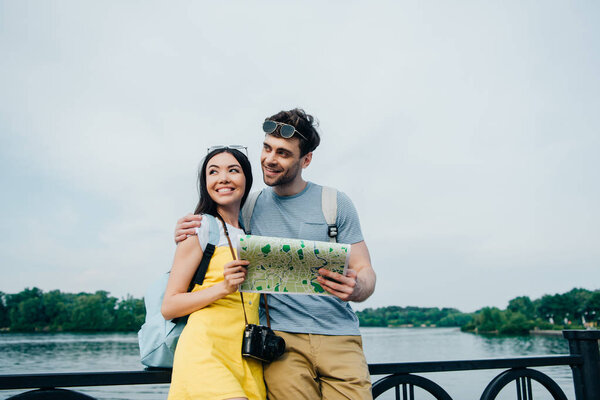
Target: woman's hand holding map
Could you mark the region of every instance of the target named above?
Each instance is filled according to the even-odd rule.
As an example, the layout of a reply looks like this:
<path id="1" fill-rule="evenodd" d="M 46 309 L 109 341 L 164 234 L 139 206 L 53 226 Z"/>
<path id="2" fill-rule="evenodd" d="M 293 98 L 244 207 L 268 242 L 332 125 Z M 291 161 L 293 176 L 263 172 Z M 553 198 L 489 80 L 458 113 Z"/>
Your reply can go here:
<path id="1" fill-rule="evenodd" d="M 224 265 L 224 281 L 222 282 L 227 293 L 229 294 L 234 292 L 238 290 L 240 284 L 246 279 L 247 271 L 247 267 L 250 261 L 242 260 L 234 260 L 229 262 Z"/>

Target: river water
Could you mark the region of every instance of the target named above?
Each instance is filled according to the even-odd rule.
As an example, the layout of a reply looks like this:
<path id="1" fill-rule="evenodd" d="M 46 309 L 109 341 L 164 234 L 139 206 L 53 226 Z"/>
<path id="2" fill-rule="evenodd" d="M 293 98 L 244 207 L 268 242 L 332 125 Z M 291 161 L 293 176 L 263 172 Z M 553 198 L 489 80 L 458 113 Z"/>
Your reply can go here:
<path id="1" fill-rule="evenodd" d="M 561 337 L 534 336 L 522 337 L 488 337 L 461 332 L 452 328 L 361 328 L 365 353 L 368 363 L 458 360 L 561 354 L 568 354 L 568 343 Z M 0 374 L 97 371 L 129 371 L 142 369 L 139 358 L 136 334 L 62 334 L 0 334 Z M 502 370 L 484 370 L 459 372 L 419 374 L 441 385 L 455 400 L 478 399 L 486 386 Z M 139 385 L 74 389 L 100 399 L 165 399 L 169 385 Z M 566 366 L 536 368 L 556 381 L 570 400 L 574 399 L 571 369 Z M 509 385 L 497 399 L 516 399 L 515 385 Z M 534 399 L 550 398 L 542 388 L 534 384 Z M 23 391 L 0 391 L 0 398 L 5 398 Z M 431 398 L 428 393 L 416 391 L 416 398 L 426 400 Z M 377 399 L 393 399 L 392 392 Z M 382 377 L 372 376 L 373 383 Z"/>

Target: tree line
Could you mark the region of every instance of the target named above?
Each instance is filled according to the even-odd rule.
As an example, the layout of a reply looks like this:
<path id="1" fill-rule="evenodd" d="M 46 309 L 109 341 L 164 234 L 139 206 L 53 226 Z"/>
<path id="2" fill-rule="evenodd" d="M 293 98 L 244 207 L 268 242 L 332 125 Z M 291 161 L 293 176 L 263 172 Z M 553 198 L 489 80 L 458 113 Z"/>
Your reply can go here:
<path id="1" fill-rule="evenodd" d="M 367 327 L 401 327 L 424 326 L 454 327 L 463 325 L 469 322 L 472 318 L 469 314 L 465 314 L 454 308 L 439 308 L 435 307 L 431 308 L 415 307 L 411 306 L 407 307 L 392 306 L 373 309 L 369 308 L 356 312 L 360 322 L 360 326 Z"/>
<path id="2" fill-rule="evenodd" d="M 510 300 L 505 310 L 494 307 L 485 307 L 473 313 L 465 313 L 453 308 L 441 308 L 405 307 L 393 306 L 377 308 L 368 308 L 356 313 L 362 327 L 393 327 L 416 326 L 459 327 L 464 331 L 505 333 L 506 334 L 524 334 L 533 329 L 549 329 L 580 328 L 586 325 L 597 326 L 600 319 L 600 290 L 593 291 L 575 288 L 563 294 L 545 295 L 538 299 L 532 300 L 527 296 L 520 296 Z M 56 289 L 45 293 L 36 287 L 13 294 L 0 293 L 0 331 L 25 332 L 132 332 L 138 331 L 145 319 L 145 307 L 142 299 L 138 299 L 128 296 L 122 300 L 111 296 L 105 291 L 98 291 L 94 293 L 64 293 Z"/>
<path id="3" fill-rule="evenodd" d="M 118 332 L 137 331 L 145 320 L 145 309 L 143 301 L 129 296 L 124 299 L 118 299 L 109 295 L 107 291 L 98 291 L 92 294 L 88 293 L 71 294 L 55 290 L 45 293 L 36 287 L 13 294 L 7 294 L 0 292 L 0 329 L 4 331 L 19 332 Z"/>
<path id="4" fill-rule="evenodd" d="M 509 301 L 507 308 L 503 310 L 496 307 L 484 307 L 473 313 L 464 313 L 454 308 L 428 308 L 391 306 L 373 309 L 369 308 L 357 312 L 361 326 L 399 327 L 404 326 L 416 326 L 461 327 L 462 331 L 485 332 L 492 332 L 506 334 L 525 334 L 534 329 L 549 329 L 582 328 L 586 326 L 597 326 L 600 316 L 600 290 L 593 291 L 575 288 L 563 294 L 545 295 L 538 299 L 532 300 L 527 296 L 519 296 Z"/>
<path id="5" fill-rule="evenodd" d="M 493 332 L 511 334 L 524 334 L 533 329 L 576 329 L 591 326 L 597 326 L 600 318 L 600 290 L 591 291 L 585 289 L 575 288 L 570 291 L 562 294 L 546 295 L 532 301 L 528 296 L 521 296 L 510 300 L 506 309 L 502 310 L 495 307 L 486 307 L 476 312 L 469 323 L 461 327 L 462 331 Z"/>

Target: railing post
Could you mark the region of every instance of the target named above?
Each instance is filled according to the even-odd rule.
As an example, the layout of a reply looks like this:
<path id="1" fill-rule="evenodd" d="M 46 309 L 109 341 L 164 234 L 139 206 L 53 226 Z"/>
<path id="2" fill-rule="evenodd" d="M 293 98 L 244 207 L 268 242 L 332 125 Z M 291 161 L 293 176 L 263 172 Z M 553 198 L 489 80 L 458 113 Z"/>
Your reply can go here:
<path id="1" fill-rule="evenodd" d="M 598 344 L 598 340 L 600 340 L 600 330 L 564 330 L 563 335 L 568 341 L 571 355 L 580 355 L 583 359 L 583 364 L 572 366 L 575 393 L 577 400 L 596 400 L 600 398 L 600 352 Z"/>

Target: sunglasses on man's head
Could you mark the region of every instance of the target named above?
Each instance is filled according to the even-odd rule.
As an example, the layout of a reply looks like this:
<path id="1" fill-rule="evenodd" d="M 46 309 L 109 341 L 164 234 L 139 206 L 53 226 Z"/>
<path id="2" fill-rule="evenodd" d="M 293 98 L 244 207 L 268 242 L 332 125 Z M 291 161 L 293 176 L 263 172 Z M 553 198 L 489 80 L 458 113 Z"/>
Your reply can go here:
<path id="1" fill-rule="evenodd" d="M 217 150 L 226 149 L 237 150 L 242 152 L 248 157 L 247 147 L 246 146 L 238 145 L 215 145 L 217 146 L 212 146 L 207 149 L 207 154 L 211 153 L 213 151 Z"/>
<path id="2" fill-rule="evenodd" d="M 263 131 L 268 134 L 273 133 L 279 126 L 279 131 L 280 135 L 284 138 L 290 138 L 296 133 L 306 140 L 306 137 L 296 130 L 294 126 L 275 121 L 268 120 L 263 123 Z"/>

